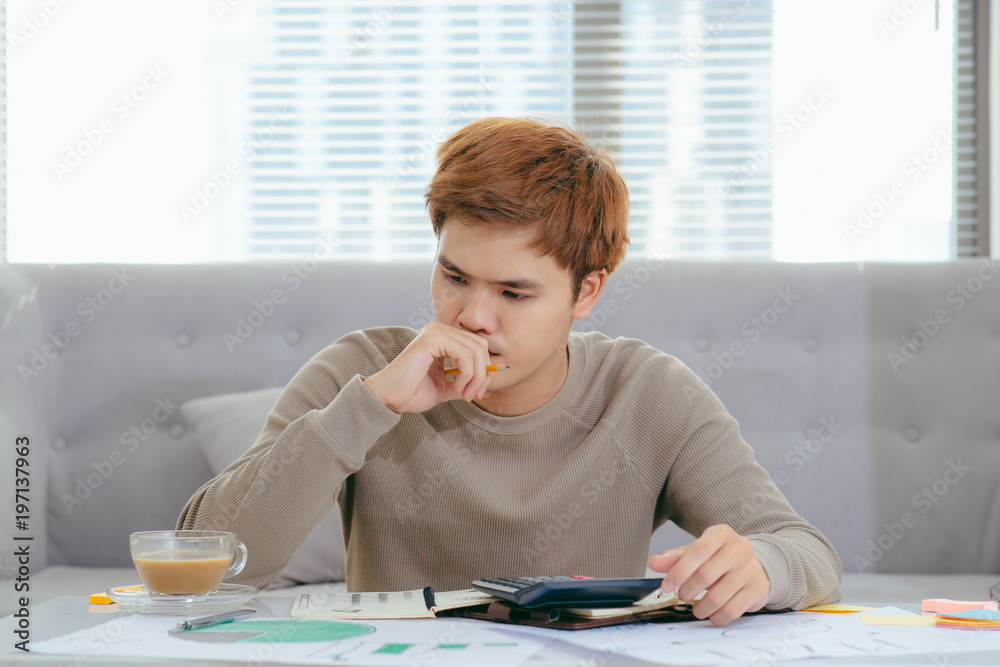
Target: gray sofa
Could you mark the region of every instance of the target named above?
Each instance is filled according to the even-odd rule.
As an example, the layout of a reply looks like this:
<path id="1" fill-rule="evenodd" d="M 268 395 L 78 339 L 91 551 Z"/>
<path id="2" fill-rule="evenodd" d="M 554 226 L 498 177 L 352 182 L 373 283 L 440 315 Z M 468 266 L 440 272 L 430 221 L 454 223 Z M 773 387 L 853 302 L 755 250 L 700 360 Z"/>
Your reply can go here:
<path id="1" fill-rule="evenodd" d="M 611 276 L 601 303 L 577 328 L 645 339 L 698 371 L 741 424 L 742 434 L 796 509 L 832 539 L 844 563 L 845 601 L 912 601 L 920 596 L 981 598 L 1000 574 L 1000 264 L 981 259 L 931 264 L 808 264 L 631 260 Z M 30 516 L 26 532 L 9 519 L 0 523 L 0 537 L 10 546 L 14 535 L 32 535 L 30 567 L 32 605 L 58 594 L 91 592 L 136 581 L 127 546 L 128 532 L 172 527 L 186 499 L 224 463 L 218 444 L 205 442 L 240 421 L 227 447 L 249 448 L 275 394 L 260 390 L 281 387 L 315 353 L 350 330 L 391 323 L 420 327 L 431 317 L 430 263 L 334 264 L 306 260 L 293 264 L 183 265 L 0 265 L 0 426 L 5 506 L 14 514 L 15 437 L 30 438 Z M 340 534 L 326 534 L 318 573 L 281 579 L 278 585 L 343 577 L 335 554 Z M 668 525 L 653 535 L 651 553 L 689 540 L 680 530 Z M 7 547 L 0 558 L 0 578 L 16 577 L 19 565 Z M 9 614 L 15 602 L 12 594 L 0 597 L 0 615 Z"/>

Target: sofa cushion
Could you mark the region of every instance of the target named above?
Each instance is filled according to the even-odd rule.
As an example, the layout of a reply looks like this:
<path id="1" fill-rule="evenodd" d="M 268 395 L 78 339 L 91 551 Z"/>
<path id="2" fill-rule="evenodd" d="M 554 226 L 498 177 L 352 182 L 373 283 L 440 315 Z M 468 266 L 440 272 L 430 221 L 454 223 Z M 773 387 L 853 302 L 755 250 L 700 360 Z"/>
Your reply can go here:
<path id="1" fill-rule="evenodd" d="M 191 400 L 181 405 L 181 413 L 195 431 L 197 439 L 214 474 L 218 474 L 235 461 L 255 443 L 263 428 L 267 416 L 283 388 L 277 387 L 253 391 L 218 395 Z M 346 558 L 339 507 L 335 506 L 326 517 L 315 526 L 270 588 L 302 584 L 345 580 Z"/>

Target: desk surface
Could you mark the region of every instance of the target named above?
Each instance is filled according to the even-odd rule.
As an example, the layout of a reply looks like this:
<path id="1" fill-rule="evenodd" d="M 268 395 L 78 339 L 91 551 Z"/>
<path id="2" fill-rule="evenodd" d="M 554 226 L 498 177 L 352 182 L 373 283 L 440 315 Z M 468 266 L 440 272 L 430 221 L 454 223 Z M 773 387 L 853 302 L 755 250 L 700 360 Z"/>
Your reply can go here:
<path id="1" fill-rule="evenodd" d="M 31 608 L 30 643 L 38 642 L 95 626 L 115 618 L 130 615 L 125 612 L 91 613 L 86 599 L 79 596 L 61 596 Z M 575 646 L 556 641 L 525 662 L 524 666 L 591 665 L 635 665 L 654 664 L 619 656 L 617 661 L 613 658 Z M 0 647 L 0 663 L 14 665 L 72 665 L 74 660 L 65 655 L 24 654 L 20 652 L 7 653 L 13 648 L 15 621 L 11 615 L 0 620 L 0 636 L 5 637 L 5 645 Z M 819 667 L 823 665 L 849 665 L 853 666 L 934 664 L 930 656 L 921 654 L 890 657 L 873 660 L 868 658 L 850 659 L 841 658 L 800 660 L 769 663 L 801 667 Z M 293 597 L 259 597 L 247 605 L 257 608 L 260 614 L 288 619 Z M 996 666 L 998 659 L 996 653 L 967 651 L 945 657 L 948 665 Z M 143 664 L 155 667 L 175 666 L 179 664 L 195 667 L 218 667 L 222 665 L 243 665 L 239 662 L 208 660 L 143 660 Z M 87 659 L 88 667 L 134 665 L 136 658 L 104 657 Z M 893 605 L 902 609 L 919 612 L 919 603 L 900 603 Z M 264 665 L 278 665 L 287 663 L 268 662 Z M 867 606 L 887 606 L 880 604 Z"/>

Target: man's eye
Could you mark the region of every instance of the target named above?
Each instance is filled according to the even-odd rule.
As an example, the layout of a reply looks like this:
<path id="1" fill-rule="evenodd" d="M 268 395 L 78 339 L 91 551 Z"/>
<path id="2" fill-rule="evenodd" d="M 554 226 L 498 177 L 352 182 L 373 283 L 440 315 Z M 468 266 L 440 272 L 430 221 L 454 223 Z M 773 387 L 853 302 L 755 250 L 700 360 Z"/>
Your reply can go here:
<path id="1" fill-rule="evenodd" d="M 524 300 L 528 298 L 528 295 L 520 294 L 509 291 L 504 291 L 503 294 L 505 297 L 511 300 Z"/>
<path id="2" fill-rule="evenodd" d="M 464 282 L 464 279 L 460 276 L 450 274 L 446 273 L 446 277 L 450 279 L 451 281 L 455 283 L 459 283 Z"/>

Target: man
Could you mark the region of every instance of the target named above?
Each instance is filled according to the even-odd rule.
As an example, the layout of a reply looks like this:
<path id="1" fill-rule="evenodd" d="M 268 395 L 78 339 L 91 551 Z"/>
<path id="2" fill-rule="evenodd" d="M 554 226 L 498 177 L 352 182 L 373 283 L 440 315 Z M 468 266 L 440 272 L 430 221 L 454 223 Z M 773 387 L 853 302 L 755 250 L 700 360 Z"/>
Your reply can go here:
<path id="1" fill-rule="evenodd" d="M 295 376 L 278 399 L 256 443 L 241 458 L 195 493 L 178 519 L 177 528 L 231 530 L 246 543 L 251 557 L 238 581 L 264 588 L 276 577 L 315 524 L 340 501 L 347 551 L 347 579 L 350 590 L 460 589 L 481 577 L 575 574 L 603 577 L 644 576 L 647 566 L 665 574 L 663 588 L 689 600 L 707 589 L 693 613 L 718 625 L 760 608 L 797 608 L 839 600 L 840 560 L 828 540 L 793 511 L 738 433 L 738 425 L 704 383 L 680 361 L 637 340 L 571 332 L 572 323 L 588 315 L 627 248 L 628 193 L 612 162 L 566 128 L 524 119 L 487 118 L 468 124 L 443 143 L 426 199 L 439 247 L 431 281 L 436 319 L 423 328 L 385 327 L 351 333 L 315 355 Z M 699 538 L 647 560 L 651 532 L 670 519 Z M 489 372 L 488 364 L 508 365 L 508 370 Z"/>

